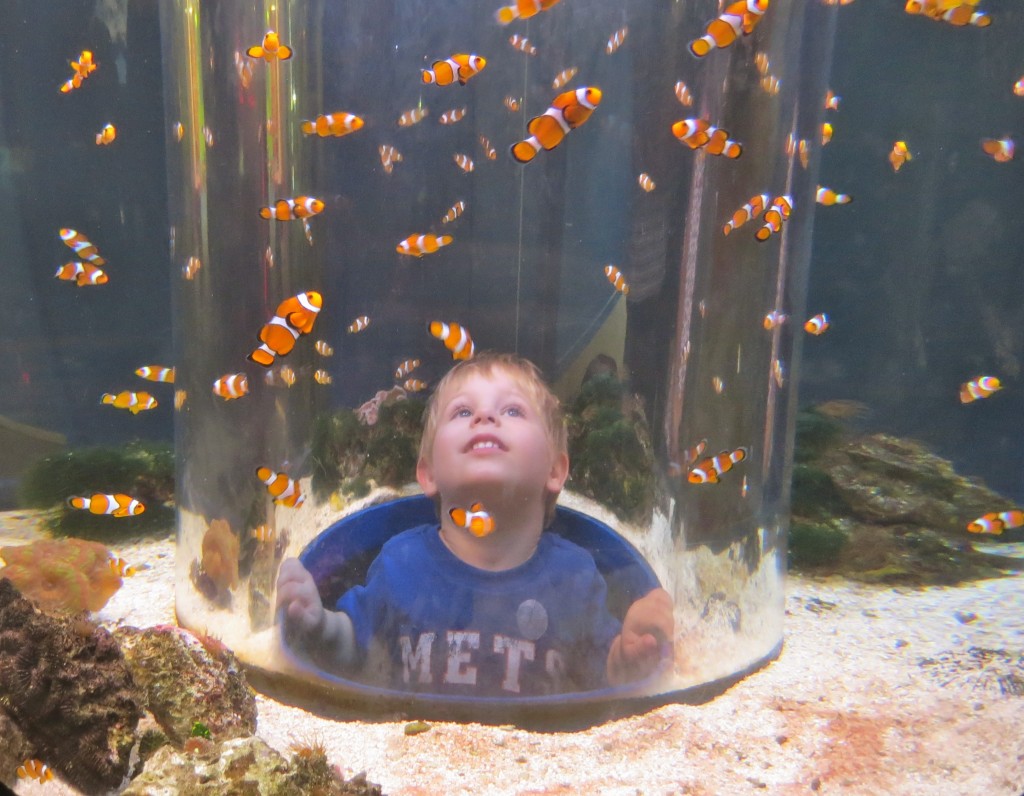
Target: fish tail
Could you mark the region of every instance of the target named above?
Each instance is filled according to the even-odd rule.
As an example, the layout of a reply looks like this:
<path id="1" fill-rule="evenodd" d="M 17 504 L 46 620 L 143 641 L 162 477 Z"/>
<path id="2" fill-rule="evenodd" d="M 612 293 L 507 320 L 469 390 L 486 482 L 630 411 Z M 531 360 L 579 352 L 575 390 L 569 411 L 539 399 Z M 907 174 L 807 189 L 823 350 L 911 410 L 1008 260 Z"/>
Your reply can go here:
<path id="1" fill-rule="evenodd" d="M 510 151 L 513 158 L 520 163 L 527 163 L 533 160 L 540 150 L 540 146 L 535 137 L 530 138 L 519 142 L 511 146 Z"/>
<path id="2" fill-rule="evenodd" d="M 518 9 L 514 6 L 506 6 L 498 9 L 495 15 L 497 22 L 502 25 L 507 25 L 519 16 Z"/>
<path id="3" fill-rule="evenodd" d="M 260 217 L 266 220 L 269 220 L 273 218 L 273 209 L 269 207 L 263 207 L 259 209 L 259 213 Z"/>

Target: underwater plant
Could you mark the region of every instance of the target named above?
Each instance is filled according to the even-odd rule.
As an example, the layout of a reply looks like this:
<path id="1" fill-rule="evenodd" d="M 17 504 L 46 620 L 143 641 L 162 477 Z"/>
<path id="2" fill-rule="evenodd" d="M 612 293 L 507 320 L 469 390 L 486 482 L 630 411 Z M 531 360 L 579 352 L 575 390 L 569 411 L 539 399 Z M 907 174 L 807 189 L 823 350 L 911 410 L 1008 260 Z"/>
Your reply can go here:
<path id="1" fill-rule="evenodd" d="M 0 547 L 0 556 L 7 565 L 0 569 L 0 578 L 7 578 L 27 598 L 36 604 L 42 611 L 53 614 L 75 614 L 85 611 L 99 611 L 122 585 L 121 577 L 111 568 L 111 552 L 100 542 L 73 539 L 41 540 L 25 545 Z"/>
<path id="2" fill-rule="evenodd" d="M 46 522 L 50 532 L 60 536 L 74 536 L 108 541 L 142 533 L 164 532 L 174 526 L 174 510 L 169 504 L 174 500 L 174 452 L 170 443 L 150 442 L 136 440 L 120 448 L 98 447 L 72 450 L 37 461 L 25 474 L 20 484 L 19 499 L 23 506 L 52 511 Z M 128 518 L 117 517 L 73 509 L 66 502 L 72 495 L 90 495 L 96 493 L 127 493 L 145 505 L 145 513 Z"/>
<path id="3" fill-rule="evenodd" d="M 790 566 L 801 567 L 814 567 L 835 564 L 848 540 L 848 534 L 842 530 L 825 524 L 815 524 L 803 522 L 795 522 L 790 525 L 788 554 Z"/>

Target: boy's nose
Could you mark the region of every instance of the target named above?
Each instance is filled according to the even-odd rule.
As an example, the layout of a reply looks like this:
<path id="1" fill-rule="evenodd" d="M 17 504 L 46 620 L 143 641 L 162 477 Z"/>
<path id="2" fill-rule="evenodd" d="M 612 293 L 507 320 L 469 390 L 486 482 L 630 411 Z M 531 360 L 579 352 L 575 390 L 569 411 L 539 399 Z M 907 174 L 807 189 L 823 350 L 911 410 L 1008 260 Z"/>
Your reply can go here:
<path id="1" fill-rule="evenodd" d="M 475 411 L 473 421 L 475 423 L 489 422 L 494 423 L 496 420 L 498 414 L 488 409 L 479 409 Z"/>

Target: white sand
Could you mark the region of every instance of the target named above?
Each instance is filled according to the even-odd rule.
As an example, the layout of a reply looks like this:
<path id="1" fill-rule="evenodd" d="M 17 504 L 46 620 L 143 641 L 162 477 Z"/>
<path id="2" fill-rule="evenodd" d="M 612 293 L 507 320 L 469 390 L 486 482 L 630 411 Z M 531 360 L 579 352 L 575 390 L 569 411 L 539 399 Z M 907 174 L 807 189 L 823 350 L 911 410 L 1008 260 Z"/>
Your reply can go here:
<path id="1" fill-rule="evenodd" d="M 877 794 L 883 793 L 1016 796 L 1024 791 L 1024 697 L 1000 694 L 998 676 L 1014 675 L 1024 682 L 1024 662 L 1016 662 L 1024 650 L 1024 576 L 956 588 L 890 589 L 790 578 L 787 584 L 786 646 L 780 658 L 705 706 L 672 705 L 579 732 L 541 734 L 513 728 L 437 723 L 426 733 L 406 737 L 400 722 L 341 722 L 326 720 L 259 695 L 259 736 L 284 753 L 293 741 L 318 738 L 346 777 L 362 770 L 392 796 L 428 794 Z M 171 540 L 141 542 L 116 551 L 128 560 L 152 565 L 127 581 L 99 616 L 107 622 L 146 626 L 173 621 L 174 546 Z M 1014 658 L 980 666 L 967 652 L 972 647 L 1006 650 Z M 43 786 L 19 783 L 18 793 L 75 793 L 55 781 Z M 922 660 L 942 657 L 940 664 L 921 666 Z M 0 537 L 0 544 L 21 543 Z"/>

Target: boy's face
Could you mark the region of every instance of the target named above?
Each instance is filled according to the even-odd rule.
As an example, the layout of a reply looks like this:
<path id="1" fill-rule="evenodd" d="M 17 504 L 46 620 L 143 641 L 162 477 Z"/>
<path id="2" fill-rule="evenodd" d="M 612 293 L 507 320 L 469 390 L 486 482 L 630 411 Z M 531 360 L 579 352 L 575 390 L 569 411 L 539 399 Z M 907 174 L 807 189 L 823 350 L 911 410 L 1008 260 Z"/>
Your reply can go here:
<path id="1" fill-rule="evenodd" d="M 476 499 L 486 503 L 489 496 L 542 501 L 546 492 L 560 492 L 568 471 L 568 456 L 554 450 L 549 437 L 545 419 L 514 377 L 500 369 L 487 376 L 474 372 L 440 398 L 440 411 L 430 456 L 420 460 L 417 469 L 418 481 L 428 497 L 438 493 L 448 505 L 467 505 Z"/>

